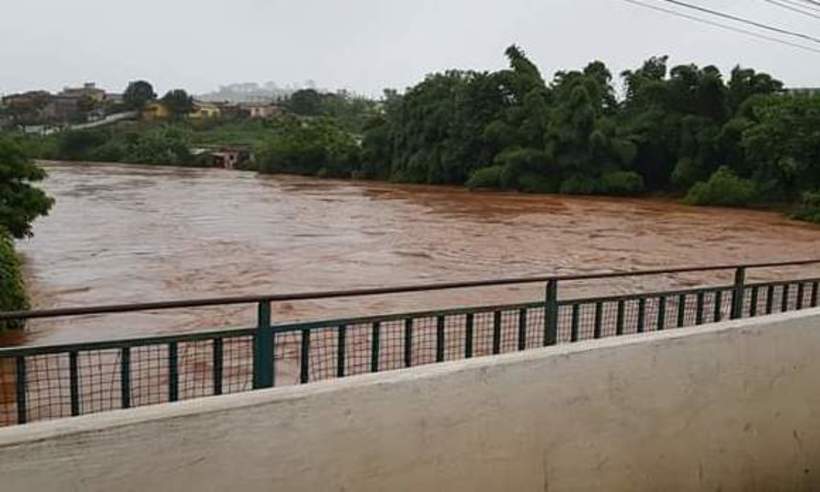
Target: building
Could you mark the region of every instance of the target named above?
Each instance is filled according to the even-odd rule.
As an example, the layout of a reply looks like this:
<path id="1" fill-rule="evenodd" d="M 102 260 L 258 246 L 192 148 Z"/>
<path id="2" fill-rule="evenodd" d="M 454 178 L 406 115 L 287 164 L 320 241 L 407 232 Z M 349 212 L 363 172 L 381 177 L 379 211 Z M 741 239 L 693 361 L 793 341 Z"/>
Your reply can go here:
<path id="1" fill-rule="evenodd" d="M 80 102 L 81 98 L 59 94 L 50 96 L 48 102 L 43 110 L 43 114 L 46 120 L 51 121 L 58 121 L 62 122 L 74 120 L 78 118 L 80 113 Z"/>
<path id="2" fill-rule="evenodd" d="M 259 119 L 267 119 L 281 114 L 283 111 L 281 107 L 273 103 L 261 104 L 247 103 L 240 106 L 248 112 L 250 118 Z"/>
<path id="3" fill-rule="evenodd" d="M 70 87 L 65 87 L 59 95 L 64 97 L 77 99 L 88 98 L 97 103 L 102 103 L 106 98 L 106 92 L 102 89 L 97 88 L 95 83 L 91 82 L 90 83 L 86 83 L 81 87 L 74 88 Z"/>
<path id="4" fill-rule="evenodd" d="M 2 105 L 7 118 L 16 124 L 37 124 L 41 123 L 45 117 L 44 112 L 51 96 L 47 91 L 31 91 L 23 93 L 9 95 L 2 98 Z"/>
<path id="5" fill-rule="evenodd" d="M 194 102 L 194 110 L 187 116 L 193 119 L 201 119 L 216 118 L 221 115 L 221 111 L 217 104 L 196 100 Z"/>
<path id="6" fill-rule="evenodd" d="M 160 102 L 152 102 L 147 104 L 142 111 L 142 118 L 145 120 L 160 120 L 167 119 L 171 116 L 170 112 L 166 106 Z"/>

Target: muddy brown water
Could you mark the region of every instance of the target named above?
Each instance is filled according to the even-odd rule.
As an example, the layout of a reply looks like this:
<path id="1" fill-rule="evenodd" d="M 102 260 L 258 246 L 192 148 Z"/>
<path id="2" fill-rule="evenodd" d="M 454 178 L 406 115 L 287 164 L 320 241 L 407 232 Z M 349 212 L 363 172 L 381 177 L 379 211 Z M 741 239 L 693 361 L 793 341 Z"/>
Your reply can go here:
<path id="1" fill-rule="evenodd" d="M 48 178 L 42 186 L 58 201 L 50 216 L 37 220 L 33 238 L 17 244 L 26 261 L 27 280 L 37 309 L 250 294 L 283 293 L 520 276 L 612 271 L 820 257 L 820 227 L 794 222 L 772 212 L 688 207 L 669 200 L 565 197 L 467 191 L 459 188 L 325 180 L 290 176 L 263 176 L 248 172 L 128 165 L 47 163 Z M 254 306 L 233 306 L 31 322 L 25 335 L 2 340 L 7 345 L 95 340 L 253 325 Z M 536 300 L 544 294 L 542 284 L 511 287 L 277 304 L 273 306 L 275 320 L 299 320 Z M 731 271 L 723 274 L 668 275 L 601 282 L 576 282 L 562 286 L 562 296 L 658 289 L 731 280 Z M 754 272 L 752 278 L 807 275 L 810 268 Z"/>

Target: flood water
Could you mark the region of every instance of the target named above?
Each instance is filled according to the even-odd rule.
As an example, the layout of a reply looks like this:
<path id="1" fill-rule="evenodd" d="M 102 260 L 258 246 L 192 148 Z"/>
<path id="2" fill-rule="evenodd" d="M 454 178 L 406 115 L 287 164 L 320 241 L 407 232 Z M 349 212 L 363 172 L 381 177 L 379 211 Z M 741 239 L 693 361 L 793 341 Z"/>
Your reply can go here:
<path id="1" fill-rule="evenodd" d="M 687 207 L 668 200 L 561 197 L 466 191 L 460 188 L 412 186 L 381 183 L 333 181 L 291 176 L 261 176 L 250 172 L 127 165 L 47 164 L 49 175 L 43 186 L 57 201 L 51 215 L 36 222 L 33 238 L 17 245 L 25 258 L 28 281 L 37 308 L 174 300 L 205 297 L 329 290 L 446 281 L 763 261 L 820 257 L 820 227 L 798 223 L 771 212 Z M 236 326 L 253 326 L 253 305 L 227 308 L 192 309 L 31 323 L 24 338 L 3 343 L 61 343 Z M 534 300 L 543 296 L 542 284 L 517 287 L 273 305 L 275 320 L 292 320 Z M 646 277 L 620 281 L 573 283 L 562 288 L 562 296 L 695 285 L 720 278 L 730 283 L 731 271 L 720 276 L 688 275 Z M 760 278 L 807 272 L 806 268 L 755 272 Z"/>

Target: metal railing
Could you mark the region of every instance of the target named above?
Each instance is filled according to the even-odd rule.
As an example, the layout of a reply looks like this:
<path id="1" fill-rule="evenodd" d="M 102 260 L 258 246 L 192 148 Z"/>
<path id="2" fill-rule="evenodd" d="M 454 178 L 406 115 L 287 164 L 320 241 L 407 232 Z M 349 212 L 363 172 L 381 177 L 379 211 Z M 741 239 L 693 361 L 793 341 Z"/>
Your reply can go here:
<path id="1" fill-rule="evenodd" d="M 818 306 L 818 278 L 804 278 L 785 281 L 748 283 L 745 276 L 749 269 L 820 264 L 820 260 L 685 268 L 630 272 L 537 277 L 341 291 L 241 297 L 0 313 L 0 320 L 45 318 L 243 304 L 257 304 L 257 324 L 248 328 L 97 342 L 0 349 L 0 425 L 5 425 L 287 385 L 411 367 L 440 362 L 506 353 L 565 343 L 690 326 Z M 536 283 L 546 283 L 544 298 L 534 302 L 283 324 L 271 323 L 271 304 L 276 302 L 380 295 Z M 734 270 L 734 283 L 681 290 L 559 300 L 559 286 L 571 281 Z"/>

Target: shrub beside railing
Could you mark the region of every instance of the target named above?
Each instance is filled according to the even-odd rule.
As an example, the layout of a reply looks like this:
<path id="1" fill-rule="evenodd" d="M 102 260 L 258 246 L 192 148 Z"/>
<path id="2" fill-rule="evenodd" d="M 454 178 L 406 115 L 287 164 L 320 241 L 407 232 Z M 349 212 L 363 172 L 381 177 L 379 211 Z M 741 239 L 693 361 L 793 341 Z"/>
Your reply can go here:
<path id="1" fill-rule="evenodd" d="M 0 229 L 0 311 L 15 311 L 29 309 L 29 303 L 24 284 L 21 269 L 21 262 L 14 249 L 13 241 L 6 232 Z M 0 321 L 0 331 L 7 329 L 21 329 L 25 323 L 24 319 Z"/>

